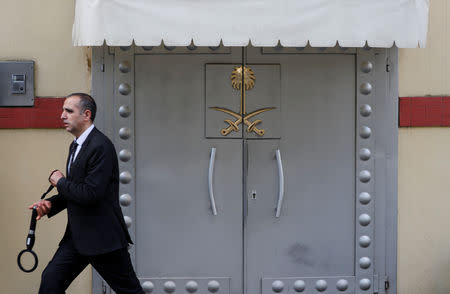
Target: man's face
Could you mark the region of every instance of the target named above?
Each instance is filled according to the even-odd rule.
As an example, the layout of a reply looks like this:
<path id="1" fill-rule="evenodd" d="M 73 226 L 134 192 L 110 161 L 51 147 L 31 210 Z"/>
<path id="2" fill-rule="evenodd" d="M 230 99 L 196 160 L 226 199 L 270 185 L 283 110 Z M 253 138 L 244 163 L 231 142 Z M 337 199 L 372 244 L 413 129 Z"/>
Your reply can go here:
<path id="1" fill-rule="evenodd" d="M 76 96 L 71 96 L 66 99 L 63 106 L 63 110 L 61 116 L 61 118 L 63 121 L 65 129 L 77 137 L 86 129 L 86 125 L 90 123 L 90 118 L 87 114 L 88 110 L 83 113 L 80 113 L 80 98 Z"/>

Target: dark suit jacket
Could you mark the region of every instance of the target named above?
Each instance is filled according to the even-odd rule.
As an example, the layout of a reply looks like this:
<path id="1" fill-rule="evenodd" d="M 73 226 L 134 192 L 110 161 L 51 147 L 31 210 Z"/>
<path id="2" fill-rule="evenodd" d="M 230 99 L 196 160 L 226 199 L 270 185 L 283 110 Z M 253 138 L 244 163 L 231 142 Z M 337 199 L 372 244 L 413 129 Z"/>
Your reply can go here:
<path id="1" fill-rule="evenodd" d="M 50 217 L 67 208 L 68 222 L 62 242 L 66 239 L 71 237 L 77 250 L 83 255 L 95 255 L 102 254 L 126 247 L 132 242 L 126 226 L 120 206 L 118 193 L 119 185 L 119 175 L 116 151 L 111 141 L 102 133 L 98 129 L 94 128 L 86 139 L 70 169 L 68 176 L 59 180 L 57 186 L 58 194 L 48 199 L 53 204 L 48 215 Z"/>

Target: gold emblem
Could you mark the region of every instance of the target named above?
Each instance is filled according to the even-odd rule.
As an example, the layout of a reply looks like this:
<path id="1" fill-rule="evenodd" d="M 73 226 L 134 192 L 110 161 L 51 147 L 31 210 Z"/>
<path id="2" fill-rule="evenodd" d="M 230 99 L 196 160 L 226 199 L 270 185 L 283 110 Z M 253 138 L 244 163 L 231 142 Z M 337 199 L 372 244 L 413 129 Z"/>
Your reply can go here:
<path id="1" fill-rule="evenodd" d="M 245 108 L 245 92 L 252 89 L 255 85 L 256 78 L 254 73 L 252 69 L 248 67 L 244 66 L 240 66 L 234 68 L 231 75 L 231 84 L 233 88 L 241 91 L 241 97 L 240 112 L 238 113 L 228 109 L 219 107 L 209 107 L 212 109 L 226 113 L 234 117 L 237 120 L 233 121 L 229 119 L 224 120 L 228 125 L 228 127 L 221 129 L 221 135 L 226 136 L 233 131 L 239 131 L 239 126 L 243 121 L 247 128 L 248 133 L 254 132 L 260 136 L 263 136 L 266 130 L 257 128 L 256 125 L 260 124 L 263 120 L 258 119 L 254 121 L 250 121 L 249 119 L 261 113 L 271 110 L 275 109 L 275 107 L 269 107 L 256 110 L 247 114 Z"/>
<path id="2" fill-rule="evenodd" d="M 256 78 L 252 69 L 248 67 L 244 67 L 240 66 L 241 67 L 235 67 L 233 71 L 232 72 L 231 77 L 232 87 L 238 90 L 241 90 L 242 82 L 244 82 L 245 91 L 246 90 L 252 89 L 254 87 Z"/>

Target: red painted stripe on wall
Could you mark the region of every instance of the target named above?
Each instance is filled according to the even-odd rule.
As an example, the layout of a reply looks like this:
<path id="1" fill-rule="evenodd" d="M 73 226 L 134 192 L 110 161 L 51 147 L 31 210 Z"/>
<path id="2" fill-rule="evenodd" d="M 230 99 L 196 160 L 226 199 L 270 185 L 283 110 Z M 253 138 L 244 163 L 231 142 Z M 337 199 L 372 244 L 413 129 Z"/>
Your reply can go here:
<path id="1" fill-rule="evenodd" d="M 0 108 L 0 129 L 38 128 L 64 128 L 60 118 L 64 98 L 35 98 L 35 105 L 32 107 L 8 107 Z M 419 127 L 450 126 L 450 97 L 399 97 L 399 127 Z"/>
<path id="2" fill-rule="evenodd" d="M 399 104 L 399 127 L 423 127 L 450 126 L 450 97 L 400 97 Z"/>
<path id="3" fill-rule="evenodd" d="M 60 117 L 64 100 L 64 98 L 35 98 L 33 107 L 8 107 L 0 108 L 0 129 L 11 129 L 34 128 L 64 128 Z"/>

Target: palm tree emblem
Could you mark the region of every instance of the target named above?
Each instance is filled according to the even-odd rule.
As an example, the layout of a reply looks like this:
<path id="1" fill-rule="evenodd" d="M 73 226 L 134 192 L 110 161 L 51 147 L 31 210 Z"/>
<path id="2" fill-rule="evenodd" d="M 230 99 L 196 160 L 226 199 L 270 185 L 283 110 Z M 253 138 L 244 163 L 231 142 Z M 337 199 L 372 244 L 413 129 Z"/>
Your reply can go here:
<path id="1" fill-rule="evenodd" d="M 257 128 L 256 125 L 260 124 L 263 120 L 258 119 L 254 121 L 250 121 L 249 119 L 263 112 L 275 109 L 275 107 L 268 107 L 256 110 L 246 114 L 245 105 L 245 92 L 255 87 L 256 78 L 252 68 L 245 66 L 240 66 L 234 68 L 231 74 L 231 85 L 235 90 L 240 90 L 241 94 L 240 109 L 239 113 L 233 111 L 229 109 L 218 107 L 209 107 L 212 109 L 226 113 L 234 117 L 236 120 L 225 119 L 224 122 L 228 124 L 228 126 L 222 129 L 221 132 L 222 136 L 226 136 L 233 131 L 239 132 L 239 126 L 243 121 L 247 128 L 248 133 L 254 132 L 260 136 L 264 136 L 265 130 Z"/>

